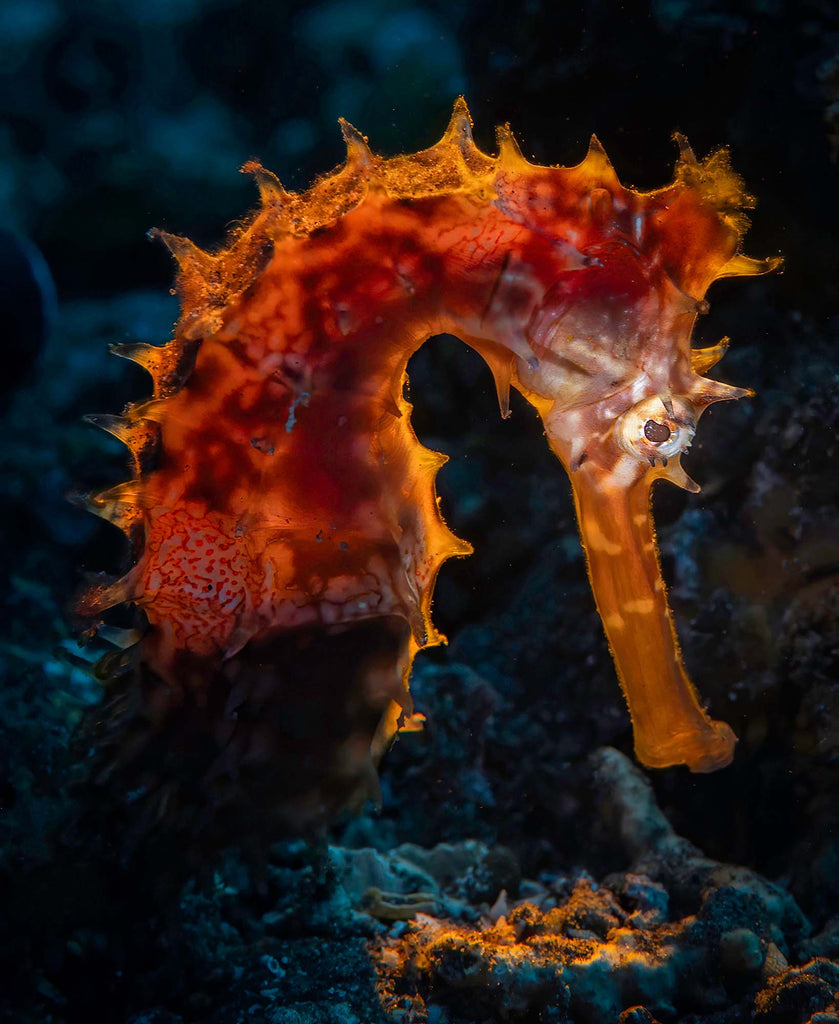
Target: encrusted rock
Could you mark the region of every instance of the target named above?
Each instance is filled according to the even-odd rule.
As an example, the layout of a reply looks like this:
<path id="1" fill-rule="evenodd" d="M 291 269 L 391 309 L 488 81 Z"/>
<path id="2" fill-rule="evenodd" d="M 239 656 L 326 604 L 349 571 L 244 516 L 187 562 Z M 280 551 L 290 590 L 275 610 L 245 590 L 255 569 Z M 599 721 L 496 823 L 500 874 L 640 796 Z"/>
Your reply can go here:
<path id="1" fill-rule="evenodd" d="M 656 804 L 648 781 L 625 756 L 609 748 L 592 755 L 596 803 L 602 826 L 630 864 L 628 871 L 612 873 L 599 884 L 585 873 L 548 881 L 545 885 L 522 884 L 528 899 L 506 900 L 498 913 L 483 917 L 477 927 L 420 913 L 406 931 L 383 940 L 378 948 L 380 991 L 386 1007 L 396 992 L 421 995 L 427 1002 L 446 1008 L 439 1020 L 538 1021 L 546 1011 L 556 1016 L 558 1000 L 567 999 L 568 1019 L 580 1024 L 645 1024 L 686 1019 L 718 1020 L 724 1024 L 745 1019 L 757 992 L 755 1019 L 763 1024 L 799 1024 L 817 1013 L 830 1013 L 839 980 L 839 966 L 819 959 L 801 968 L 790 968 L 778 944 L 801 939 L 809 929 L 805 917 L 785 890 L 747 869 L 714 861 L 675 833 Z"/>
<path id="2" fill-rule="evenodd" d="M 823 959 L 816 959 L 799 968 L 791 968 L 771 980 L 768 986 L 756 996 L 754 1017 L 755 1024 L 821 1024 L 839 1019 L 839 965 Z"/>

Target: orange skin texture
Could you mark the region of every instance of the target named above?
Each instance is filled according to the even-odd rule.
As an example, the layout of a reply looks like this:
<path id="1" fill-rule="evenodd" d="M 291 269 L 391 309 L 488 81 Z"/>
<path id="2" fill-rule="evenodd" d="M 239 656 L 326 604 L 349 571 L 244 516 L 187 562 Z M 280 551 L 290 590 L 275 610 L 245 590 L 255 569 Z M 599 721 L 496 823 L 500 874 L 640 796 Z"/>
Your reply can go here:
<path id="1" fill-rule="evenodd" d="M 300 195 L 291 195 L 259 165 L 249 165 L 260 187 L 262 206 L 216 255 L 205 254 L 183 239 L 161 235 L 178 259 L 183 313 L 173 341 L 162 349 L 128 347 L 118 351 L 151 370 L 155 397 L 103 426 L 127 442 L 139 467 L 135 479 L 91 499 L 91 508 L 140 539 L 137 565 L 118 583 L 91 591 L 83 605 L 91 615 L 126 599 L 143 608 L 150 627 L 140 642 L 141 658 L 176 690 L 184 654 L 211 662 L 231 658 L 246 645 L 312 624 L 328 629 L 377 616 L 399 616 L 410 625 L 410 640 L 395 670 L 394 699 L 381 728 L 385 744 L 410 706 L 407 681 L 415 651 L 442 640 L 430 618 L 436 574 L 446 559 L 472 550 L 449 531 L 438 508 L 434 479 L 445 458 L 424 448 L 415 437 L 403 391 L 409 357 L 430 335 L 452 332 L 480 352 L 495 377 L 503 416 L 511 385 L 536 406 L 550 443 L 571 477 L 590 578 L 634 724 L 637 756 L 649 766 L 683 764 L 703 772 L 729 763 L 735 740 L 729 727 L 706 716 L 682 663 L 659 567 L 649 506 L 649 487 L 661 476 L 695 491 L 677 455 L 659 460 L 622 442 L 620 431 L 637 404 L 656 396 L 679 401 L 672 437 L 712 402 L 746 394 L 700 376 L 725 350 L 691 351 L 690 336 L 708 286 L 720 276 L 766 272 L 778 264 L 738 256 L 749 198 L 723 152 L 698 162 L 685 144 L 670 186 L 644 194 L 622 186 L 596 139 L 582 164 L 569 168 L 535 166 L 524 160 L 507 128 L 499 130 L 500 156 L 485 156 L 472 143 L 468 110 L 460 100 L 444 137 L 431 151 L 387 160 L 373 155 L 356 131 L 346 124 L 347 164 Z M 138 452 L 155 433 L 158 464 L 144 473 Z"/>

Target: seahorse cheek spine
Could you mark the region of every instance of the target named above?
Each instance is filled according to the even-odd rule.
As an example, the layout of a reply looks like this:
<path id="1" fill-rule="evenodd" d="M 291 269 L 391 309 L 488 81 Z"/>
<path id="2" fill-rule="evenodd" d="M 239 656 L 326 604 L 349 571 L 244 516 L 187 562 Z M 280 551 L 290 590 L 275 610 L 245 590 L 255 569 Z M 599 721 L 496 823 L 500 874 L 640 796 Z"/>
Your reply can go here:
<path id="1" fill-rule="evenodd" d="M 429 617 L 435 579 L 444 559 L 472 550 L 448 530 L 438 509 L 434 479 L 445 458 L 424 448 L 415 437 L 403 388 L 408 357 L 433 333 L 454 332 L 483 354 L 495 378 L 502 415 L 509 412 L 509 388 L 516 387 L 539 410 L 551 446 L 570 474 L 590 578 L 633 719 L 638 757 L 649 766 L 683 763 L 701 772 L 731 759 L 734 733 L 704 713 L 682 664 L 661 577 L 649 509 L 649 488 L 660 477 L 696 491 L 679 461 L 709 403 L 747 393 L 701 377 L 726 349 L 690 350 L 690 336 L 707 288 L 717 277 L 767 272 L 780 261 L 752 261 L 738 255 L 749 198 L 721 152 L 699 163 L 684 143 L 672 185 L 644 194 L 622 186 L 596 140 L 577 168 L 540 168 L 525 161 L 507 129 L 500 129 L 497 159 L 476 150 L 462 100 L 441 143 L 424 153 L 384 161 L 345 123 L 348 162 L 301 197 L 287 194 L 269 172 L 251 164 L 262 193 L 262 209 L 215 257 L 181 239 L 161 235 L 179 260 L 183 313 L 175 340 L 163 349 L 129 346 L 118 351 L 151 370 L 155 399 L 116 417 L 93 418 L 129 444 L 139 468 L 135 480 L 90 499 L 92 508 L 136 537 L 139 561 L 122 581 L 91 591 L 83 605 L 90 614 L 127 599 L 143 607 L 151 627 L 140 643 L 140 659 L 173 695 L 242 686 L 239 664 L 265 663 L 264 651 L 315 631 L 355 650 L 345 631 L 380 621 L 382 657 L 362 645 L 353 679 L 373 717 L 352 710 L 337 731 L 340 762 L 359 763 L 374 720 L 385 713 L 372 744 L 378 753 L 412 709 L 406 683 L 415 652 L 442 639 Z M 153 472 L 140 472 L 143 450 L 155 446 L 159 459 Z"/>

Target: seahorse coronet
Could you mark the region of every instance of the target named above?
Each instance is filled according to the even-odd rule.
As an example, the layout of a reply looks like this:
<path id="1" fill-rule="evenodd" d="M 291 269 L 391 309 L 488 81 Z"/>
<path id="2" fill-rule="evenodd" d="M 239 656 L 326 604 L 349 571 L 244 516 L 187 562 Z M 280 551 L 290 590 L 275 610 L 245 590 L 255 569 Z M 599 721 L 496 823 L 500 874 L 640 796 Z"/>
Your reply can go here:
<path id="1" fill-rule="evenodd" d="M 122 580 L 92 588 L 81 607 L 93 616 L 122 601 L 134 602 L 149 619 L 137 659 L 146 680 L 159 680 L 157 705 L 231 686 L 262 694 L 274 670 L 277 690 L 306 716 L 286 652 L 309 651 L 317 691 L 345 709 L 325 759 L 345 790 L 368 773 L 371 748 L 377 757 L 411 707 L 407 681 L 415 653 L 444 639 L 431 622 L 432 594 L 442 564 L 473 549 L 450 531 L 439 508 L 434 479 L 447 458 L 424 447 L 415 435 L 404 389 L 408 358 L 432 333 L 455 333 L 481 354 L 494 376 L 502 417 L 509 414 L 509 387 L 518 389 L 542 417 L 550 445 L 570 474 L 591 582 L 636 729 L 636 752 L 649 765 L 683 763 L 700 772 L 728 763 L 734 747 L 730 728 L 707 717 L 684 670 L 660 573 L 649 509 L 649 487 L 662 477 L 690 491 L 699 490 L 680 463 L 706 406 L 750 393 L 703 376 L 726 352 L 728 338 L 706 349 L 690 349 L 691 334 L 713 280 L 777 270 L 778 259 L 750 260 L 738 251 L 753 200 L 722 149 L 699 161 L 682 136 L 672 182 L 644 193 L 623 185 L 595 135 L 578 165 L 547 167 L 527 161 L 507 124 L 497 129 L 498 155 L 486 155 L 473 142 L 471 114 L 461 96 L 441 140 L 423 152 L 386 158 L 373 153 L 363 133 L 341 120 L 347 160 L 301 194 L 290 192 L 255 159 L 241 168 L 256 180 L 260 204 L 216 252 L 205 252 L 181 236 L 154 231 L 176 259 L 181 311 L 174 338 L 164 346 L 124 345 L 112 348 L 152 374 L 153 398 L 92 422 L 125 442 L 132 455 L 135 477 L 90 499 L 90 509 L 139 539 L 137 561 Z M 326 782 L 314 772 L 311 791 L 290 801 L 305 818 Z M 647 429 L 646 411 L 658 395 L 663 410 Z M 345 684 L 331 659 L 352 656 Z M 320 630 L 323 652 L 310 647 Z M 157 445 L 154 469 L 146 456 Z"/>

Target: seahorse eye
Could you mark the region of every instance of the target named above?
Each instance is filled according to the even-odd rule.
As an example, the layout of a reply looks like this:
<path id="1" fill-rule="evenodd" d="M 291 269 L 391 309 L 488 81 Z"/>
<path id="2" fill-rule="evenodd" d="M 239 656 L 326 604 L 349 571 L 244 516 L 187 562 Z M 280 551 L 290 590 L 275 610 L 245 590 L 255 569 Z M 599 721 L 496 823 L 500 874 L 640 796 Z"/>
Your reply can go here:
<path id="1" fill-rule="evenodd" d="M 615 437 L 620 447 L 626 452 L 646 461 L 665 460 L 678 455 L 690 447 L 695 431 L 695 412 L 687 400 L 674 396 L 659 396 L 655 395 L 642 400 L 619 417 L 615 424 Z"/>
<path id="2" fill-rule="evenodd" d="M 665 424 L 649 418 L 644 425 L 644 436 L 651 442 L 660 444 L 669 440 L 671 433 L 670 428 Z"/>

